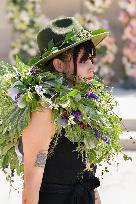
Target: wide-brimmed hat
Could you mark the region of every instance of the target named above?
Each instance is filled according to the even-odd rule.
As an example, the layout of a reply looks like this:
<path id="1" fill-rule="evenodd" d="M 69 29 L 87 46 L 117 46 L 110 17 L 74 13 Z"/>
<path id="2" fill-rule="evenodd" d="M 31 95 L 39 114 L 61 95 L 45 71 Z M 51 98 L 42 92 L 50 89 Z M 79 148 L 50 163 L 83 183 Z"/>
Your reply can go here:
<path id="1" fill-rule="evenodd" d="M 41 59 L 37 62 L 34 64 L 41 64 L 53 58 L 59 54 L 62 53 L 67 50 L 74 47 L 79 44 L 86 41 L 91 40 L 94 44 L 96 47 L 106 36 L 110 35 L 108 31 L 104 29 L 100 29 L 89 31 L 83 28 L 77 20 L 73 17 L 62 17 L 64 18 L 59 18 L 52 20 L 47 24 L 45 28 L 40 31 L 37 36 L 37 41 L 38 45 L 41 55 Z"/>

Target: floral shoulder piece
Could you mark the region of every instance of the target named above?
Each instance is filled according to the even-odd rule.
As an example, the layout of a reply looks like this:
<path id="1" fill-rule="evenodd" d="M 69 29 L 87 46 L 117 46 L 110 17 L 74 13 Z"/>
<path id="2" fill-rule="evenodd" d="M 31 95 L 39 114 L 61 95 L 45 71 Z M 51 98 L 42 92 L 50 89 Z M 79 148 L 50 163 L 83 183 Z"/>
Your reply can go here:
<path id="1" fill-rule="evenodd" d="M 36 65 L 29 66 L 24 64 L 17 55 L 16 60 L 16 66 L 13 66 L 2 61 L 0 61 L 0 82 L 1 86 L 0 93 L 0 167 L 5 173 L 7 168 L 10 168 L 11 172 L 10 177 L 15 170 L 19 176 L 23 171 L 23 164 L 18 159 L 15 148 L 21 136 L 23 130 L 28 124 L 30 120 L 30 113 L 33 111 L 43 111 L 39 108 L 41 104 L 44 108 L 51 108 L 56 126 L 56 133 L 54 137 L 58 138 L 63 127 L 65 128 L 66 136 L 70 141 L 79 143 L 76 150 L 84 158 L 85 154 L 86 169 L 84 170 L 92 171 L 91 166 L 94 165 L 101 165 L 102 162 L 109 164 L 116 154 L 122 153 L 125 160 L 132 159 L 123 153 L 123 149 L 120 143 L 120 135 L 122 134 L 121 119 L 115 114 L 113 110 L 116 104 L 109 88 L 102 82 L 94 78 L 89 85 L 85 81 L 75 85 L 69 84 L 63 74 L 56 72 L 52 72 L 41 70 Z M 104 169 L 102 173 L 108 169 Z"/>

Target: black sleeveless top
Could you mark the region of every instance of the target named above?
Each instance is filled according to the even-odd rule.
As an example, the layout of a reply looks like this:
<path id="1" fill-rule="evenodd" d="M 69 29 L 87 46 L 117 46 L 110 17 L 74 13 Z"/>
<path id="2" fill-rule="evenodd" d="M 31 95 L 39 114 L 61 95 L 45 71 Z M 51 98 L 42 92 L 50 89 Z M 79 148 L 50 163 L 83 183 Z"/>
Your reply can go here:
<path id="1" fill-rule="evenodd" d="M 80 157 L 77 151 L 73 151 L 77 148 L 77 142 L 73 143 L 66 138 L 64 134 L 65 134 L 65 130 L 63 128 L 62 134 L 59 138 L 56 146 L 52 156 L 47 158 L 45 167 L 42 180 L 41 186 L 39 194 L 39 203 L 37 204 L 93 204 L 95 203 L 94 196 L 94 191 L 92 191 L 100 185 L 99 179 L 92 174 L 83 171 L 85 168 L 85 164 L 82 160 L 82 159 L 81 155 Z M 52 146 L 52 141 L 49 148 L 49 151 Z"/>
<path id="2" fill-rule="evenodd" d="M 64 128 L 62 131 L 62 135 L 60 137 L 59 136 L 58 143 L 55 148 L 52 156 L 47 159 L 44 171 L 43 178 L 43 182 L 52 183 L 71 184 L 76 182 L 81 176 L 85 167 L 85 165 L 83 161 L 82 160 L 81 156 L 78 155 L 77 151 L 73 151 L 76 149 L 77 143 L 72 143 L 69 139 L 64 136 L 65 132 Z M 50 145 L 51 148 L 52 144 L 52 142 Z"/>

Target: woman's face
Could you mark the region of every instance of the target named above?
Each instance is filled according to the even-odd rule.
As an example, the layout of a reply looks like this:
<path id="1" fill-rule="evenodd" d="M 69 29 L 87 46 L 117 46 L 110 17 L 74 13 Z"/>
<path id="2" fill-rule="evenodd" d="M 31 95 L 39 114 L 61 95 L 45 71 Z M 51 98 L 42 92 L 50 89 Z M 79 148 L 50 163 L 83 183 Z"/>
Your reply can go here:
<path id="1" fill-rule="evenodd" d="M 85 57 L 84 52 L 84 48 L 81 48 L 79 54 L 78 53 L 77 64 L 77 76 L 76 83 L 78 83 L 85 80 L 88 83 L 93 79 L 95 70 L 95 67 L 93 63 L 93 57 L 91 57 L 91 53 L 88 58 Z M 74 71 L 74 65 L 72 57 L 68 57 L 68 58 L 65 63 L 65 72 L 68 79 L 72 79 L 72 78 Z"/>

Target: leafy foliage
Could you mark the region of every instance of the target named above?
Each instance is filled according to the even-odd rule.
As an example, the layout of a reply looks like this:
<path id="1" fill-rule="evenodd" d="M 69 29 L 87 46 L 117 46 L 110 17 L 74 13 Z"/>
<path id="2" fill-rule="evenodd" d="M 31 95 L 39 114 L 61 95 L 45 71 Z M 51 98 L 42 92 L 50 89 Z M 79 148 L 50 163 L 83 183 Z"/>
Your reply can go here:
<path id="1" fill-rule="evenodd" d="M 33 0 L 6 0 L 7 4 L 6 9 L 7 7 L 8 16 L 7 16 L 9 20 L 12 25 L 13 32 L 15 33 L 16 37 L 16 39 L 12 42 L 11 47 L 11 49 L 9 55 L 11 61 L 15 64 L 15 57 L 17 54 L 21 54 L 20 55 L 23 60 L 23 61 L 27 62 L 30 56 L 34 56 L 37 54 L 38 50 L 37 44 L 35 38 L 36 40 L 37 31 L 38 33 L 42 26 L 47 21 L 48 21 L 46 16 L 42 13 L 41 5 L 41 1 Z"/>
<path id="2" fill-rule="evenodd" d="M 38 108 L 40 103 L 44 108 L 51 108 L 53 113 L 54 121 L 56 125 L 56 133 L 54 136 L 54 145 L 49 155 L 51 155 L 63 128 L 65 129 L 67 138 L 73 142 L 78 142 L 77 150 L 83 157 L 84 151 L 86 154 L 86 170 L 92 171 L 91 165 L 99 165 L 104 161 L 108 163 L 109 157 L 112 158 L 117 154 L 123 150 L 120 144 L 120 134 L 122 133 L 121 120 L 112 110 L 117 105 L 108 87 L 101 81 L 95 79 L 89 84 L 84 81 L 75 85 L 68 83 L 65 77 L 62 73 L 45 71 L 39 69 L 35 65 L 31 67 L 22 63 L 18 56 L 16 59 L 16 67 L 12 66 L 2 61 L 0 62 L 1 70 L 0 81 L 1 85 L 0 94 L 0 113 L 1 117 L 0 130 L 0 165 L 3 171 L 9 166 L 12 171 L 16 170 L 18 174 L 22 174 L 23 166 L 19 161 L 15 151 L 15 147 L 18 142 L 23 130 L 28 124 L 30 120 L 30 111 L 42 111 Z M 131 158 L 124 156 L 125 161 L 126 160 Z"/>

